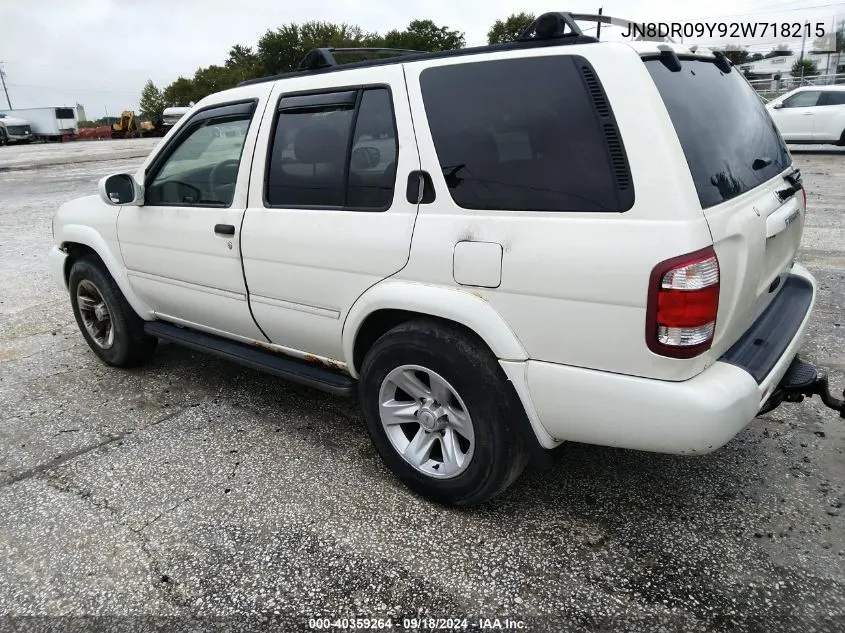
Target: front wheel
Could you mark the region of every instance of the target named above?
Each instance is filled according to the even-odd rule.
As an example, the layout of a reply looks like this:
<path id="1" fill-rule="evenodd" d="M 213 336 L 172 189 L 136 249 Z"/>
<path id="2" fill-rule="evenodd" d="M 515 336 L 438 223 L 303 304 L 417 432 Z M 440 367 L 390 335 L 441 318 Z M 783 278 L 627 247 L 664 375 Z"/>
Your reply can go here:
<path id="1" fill-rule="evenodd" d="M 69 286 L 73 312 L 82 335 L 94 353 L 107 364 L 122 367 L 138 365 L 148 360 L 156 349 L 157 339 L 145 334 L 143 321 L 133 310 L 108 272 L 98 258 L 89 255 L 74 262 L 69 275 Z"/>
<path id="2" fill-rule="evenodd" d="M 412 490 L 435 501 L 465 506 L 483 503 L 503 491 L 519 476 L 527 462 L 527 453 L 514 425 L 520 420 L 509 384 L 495 357 L 481 342 L 457 329 L 436 321 L 420 320 L 398 326 L 379 339 L 367 354 L 361 370 L 359 393 L 369 432 L 376 448 L 387 466 Z"/>

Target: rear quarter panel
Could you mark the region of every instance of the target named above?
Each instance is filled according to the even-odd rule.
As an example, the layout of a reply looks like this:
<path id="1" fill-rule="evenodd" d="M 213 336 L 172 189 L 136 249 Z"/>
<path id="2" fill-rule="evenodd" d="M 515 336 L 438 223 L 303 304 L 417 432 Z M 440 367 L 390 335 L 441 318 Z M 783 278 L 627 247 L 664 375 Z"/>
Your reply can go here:
<path id="1" fill-rule="evenodd" d="M 454 204 L 442 175 L 427 121 L 418 77 L 425 68 L 464 61 L 459 58 L 437 60 L 405 66 L 422 166 L 432 174 L 438 197 L 433 205 L 421 205 L 408 264 L 396 277 L 457 287 L 453 274 L 454 245 L 462 241 L 494 242 L 502 245 L 501 284 L 496 288 L 465 287 L 486 301 L 504 318 L 532 359 L 653 378 L 684 380 L 701 372 L 711 361 L 709 354 L 686 360 L 659 357 L 650 351 L 645 344 L 645 320 L 649 274 L 658 262 L 711 245 L 712 241 L 681 148 L 658 93 L 638 55 L 626 44 L 606 44 L 524 50 L 507 56 L 580 55 L 589 60 L 601 80 L 619 126 L 631 169 L 635 192 L 634 206 L 625 213 L 567 213 L 466 210 Z M 502 53 L 473 56 L 473 62 L 496 58 Z"/>

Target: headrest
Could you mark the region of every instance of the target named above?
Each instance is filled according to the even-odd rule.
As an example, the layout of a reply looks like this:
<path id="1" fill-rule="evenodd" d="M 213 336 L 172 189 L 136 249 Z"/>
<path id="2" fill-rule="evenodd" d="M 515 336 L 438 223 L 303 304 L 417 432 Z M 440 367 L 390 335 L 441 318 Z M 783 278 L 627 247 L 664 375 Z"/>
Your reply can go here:
<path id="1" fill-rule="evenodd" d="M 341 163 L 345 160 L 346 143 L 339 131 L 332 127 L 324 124 L 314 124 L 299 130 L 294 141 L 294 152 L 296 160 L 301 163 L 311 164 L 324 163 Z"/>
<path id="2" fill-rule="evenodd" d="M 481 130 L 476 130 L 456 133 L 449 138 L 446 144 L 444 155 L 441 159 L 443 165 L 452 165 L 464 162 L 461 157 L 472 156 L 474 164 L 484 164 L 497 163 L 499 159 L 498 144 L 491 133 Z"/>

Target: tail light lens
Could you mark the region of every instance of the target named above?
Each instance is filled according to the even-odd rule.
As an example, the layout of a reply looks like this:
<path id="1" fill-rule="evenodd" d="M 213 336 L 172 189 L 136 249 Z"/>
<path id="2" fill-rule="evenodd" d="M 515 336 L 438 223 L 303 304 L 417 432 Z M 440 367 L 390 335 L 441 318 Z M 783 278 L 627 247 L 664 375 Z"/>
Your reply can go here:
<path id="1" fill-rule="evenodd" d="M 709 248 L 662 262 L 655 267 L 651 274 L 649 289 L 646 322 L 646 343 L 653 353 L 676 358 L 691 358 L 709 349 L 714 336 L 719 298 L 720 274 L 717 256 L 713 248 Z"/>

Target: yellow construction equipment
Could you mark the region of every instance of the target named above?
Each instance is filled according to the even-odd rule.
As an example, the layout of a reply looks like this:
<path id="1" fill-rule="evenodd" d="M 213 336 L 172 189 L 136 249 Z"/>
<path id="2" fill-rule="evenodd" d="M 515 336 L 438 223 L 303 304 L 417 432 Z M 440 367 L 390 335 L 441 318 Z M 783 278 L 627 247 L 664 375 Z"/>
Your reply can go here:
<path id="1" fill-rule="evenodd" d="M 135 113 L 134 111 L 123 111 L 120 120 L 112 125 L 112 138 L 134 138 L 142 136 L 139 128 Z"/>

